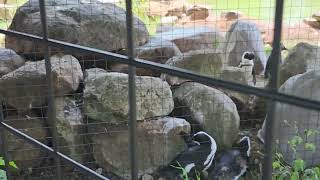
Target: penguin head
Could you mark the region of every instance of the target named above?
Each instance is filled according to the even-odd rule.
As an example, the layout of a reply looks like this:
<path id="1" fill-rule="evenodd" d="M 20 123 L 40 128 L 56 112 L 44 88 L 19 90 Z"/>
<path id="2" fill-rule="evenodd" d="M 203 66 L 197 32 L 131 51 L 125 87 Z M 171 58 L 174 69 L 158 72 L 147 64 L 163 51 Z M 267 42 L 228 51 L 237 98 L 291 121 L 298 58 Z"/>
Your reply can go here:
<path id="1" fill-rule="evenodd" d="M 245 51 L 243 54 L 242 59 L 243 60 L 254 60 L 255 56 L 254 52 Z"/>
<path id="2" fill-rule="evenodd" d="M 245 51 L 242 56 L 241 61 L 238 67 L 240 68 L 244 67 L 248 67 L 248 66 L 252 68 L 254 66 L 254 62 L 255 56 L 253 52 Z"/>

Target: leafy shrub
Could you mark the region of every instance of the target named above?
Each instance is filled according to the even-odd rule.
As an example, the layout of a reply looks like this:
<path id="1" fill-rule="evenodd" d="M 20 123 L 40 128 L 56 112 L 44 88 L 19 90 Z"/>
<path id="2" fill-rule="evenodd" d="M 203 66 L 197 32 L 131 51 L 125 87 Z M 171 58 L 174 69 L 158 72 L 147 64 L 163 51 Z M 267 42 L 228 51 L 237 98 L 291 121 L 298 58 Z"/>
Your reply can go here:
<path id="1" fill-rule="evenodd" d="M 294 157 L 295 157 L 291 166 L 286 163 L 284 159 L 282 154 L 278 152 L 276 152 L 275 159 L 272 165 L 274 170 L 273 175 L 273 179 L 280 180 L 288 180 L 286 179 L 295 180 L 320 180 L 320 166 L 318 167 L 313 167 L 307 168 L 304 160 L 302 159 L 297 151 L 297 146 L 299 146 L 303 145 L 304 149 L 307 151 L 311 151 L 316 152 L 316 146 L 312 143 L 310 143 L 308 139 L 312 136 L 319 135 L 320 133 L 319 131 L 315 130 L 306 130 L 304 131 L 304 135 L 300 135 L 297 126 L 295 126 L 296 131 L 296 135 L 289 140 L 288 143 L 290 147 L 293 151 L 294 153 Z M 305 137 L 304 139 L 301 137 Z"/>

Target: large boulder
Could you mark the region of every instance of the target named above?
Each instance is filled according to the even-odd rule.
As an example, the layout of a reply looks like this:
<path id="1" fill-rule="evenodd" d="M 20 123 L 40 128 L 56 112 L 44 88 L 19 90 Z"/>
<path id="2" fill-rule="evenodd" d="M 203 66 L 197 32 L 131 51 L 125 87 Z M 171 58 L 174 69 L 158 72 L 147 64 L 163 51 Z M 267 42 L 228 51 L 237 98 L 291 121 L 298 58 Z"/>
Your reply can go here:
<path id="1" fill-rule="evenodd" d="M 86 71 L 84 98 L 85 102 L 84 107 L 87 116 L 97 121 L 108 122 L 118 124 L 127 119 L 129 114 L 128 93 L 128 75 L 123 73 L 111 72 L 107 72 L 103 69 L 93 68 Z M 146 76 L 136 76 L 136 94 L 137 116 L 137 120 L 142 120 L 153 117 L 169 115 L 173 109 L 174 105 L 172 97 L 172 93 L 168 84 L 164 81 L 158 78 Z"/>
<path id="2" fill-rule="evenodd" d="M 208 49 L 215 49 L 220 43 L 223 39 L 223 37 L 220 32 L 213 28 L 205 26 L 198 26 L 196 27 L 173 27 L 163 32 L 159 33 L 154 37 L 160 38 L 164 39 L 162 40 L 170 41 L 176 44 L 180 51 L 184 53 L 193 50 Z"/>
<path id="3" fill-rule="evenodd" d="M 48 92 L 47 87 L 47 81 L 45 64 L 45 60 L 40 61 L 32 62 L 26 62 L 26 64 L 15 70 L 5 75 L 0 78 L 0 95 L 4 100 L 8 104 L 22 111 L 32 107 L 38 107 L 45 104 L 46 102 Z M 78 88 L 79 84 L 83 77 L 81 67 L 77 59 L 72 56 L 68 55 L 55 55 L 50 58 L 52 67 L 51 69 L 53 82 L 52 82 L 55 95 L 61 95 L 75 91 Z"/>
<path id="4" fill-rule="evenodd" d="M 226 95 L 222 92 L 213 88 L 197 83 L 190 82 L 186 82 L 178 88 L 173 91 L 173 95 L 175 103 L 175 109 L 173 113 L 176 117 L 177 116 L 185 117 L 188 122 L 192 125 L 192 130 L 195 131 L 202 129 L 206 130 L 217 142 L 220 147 L 224 148 L 231 147 L 234 142 L 237 138 L 239 130 L 240 119 L 237 110 L 235 103 Z"/>
<path id="5" fill-rule="evenodd" d="M 172 161 L 173 158 L 185 148 L 184 140 L 178 135 L 182 132 L 190 133 L 190 124 L 183 119 L 170 117 L 164 117 L 162 118 L 158 118 L 146 121 L 138 122 L 137 127 L 137 150 L 139 176 L 147 173 L 151 174 L 161 166 L 165 166 Z M 128 127 L 123 125 L 117 126 L 106 126 L 102 124 L 97 125 L 91 125 L 88 132 L 93 131 L 95 135 L 92 136 L 94 157 L 97 162 L 101 167 L 118 175 L 126 179 L 130 179 L 130 161 L 128 155 L 129 138 Z M 123 119 L 125 122 L 127 119 Z"/>
<path id="6" fill-rule="evenodd" d="M 63 97 L 55 97 L 56 114 L 56 118 L 57 132 L 59 136 L 59 144 L 61 152 L 77 161 L 81 163 L 85 162 L 85 156 L 84 158 L 86 146 L 84 141 L 85 137 L 85 126 L 83 121 L 83 117 L 80 109 L 77 105 L 75 99 L 68 97 L 61 96 Z"/>
<path id="7" fill-rule="evenodd" d="M 13 134 L 6 131 L 5 138 L 7 142 L 9 154 L 11 158 L 17 165 L 20 170 L 27 170 L 30 168 L 39 166 L 44 158 L 46 158 L 46 154 L 45 151 L 38 147 L 34 146 L 28 142 L 18 137 Z M 32 113 L 28 113 L 27 115 L 11 115 L 7 117 L 4 122 L 15 128 L 37 140 L 45 144 L 49 143 L 47 140 L 48 134 L 45 120 Z"/>
<path id="8" fill-rule="evenodd" d="M 49 38 L 99 49 L 111 51 L 127 48 L 126 29 L 126 15 L 125 10 L 112 3 L 102 3 L 94 0 L 85 2 L 76 0 L 50 0 L 46 2 L 46 13 L 49 37 Z M 39 4 L 37 0 L 30 0 L 18 8 L 17 12 L 14 17 L 9 29 L 17 31 L 42 36 L 42 31 Z M 37 51 L 37 56 L 43 57 L 44 47 L 41 43 L 35 43 L 10 36 L 6 36 L 6 47 L 14 50 L 20 54 L 33 54 Z M 133 41 L 136 46 L 144 44 L 148 39 L 148 32 L 143 22 L 134 16 L 133 21 L 133 31 L 135 32 L 133 35 Z"/>
<path id="9" fill-rule="evenodd" d="M 14 51 L 10 49 L 0 48 L 0 76 L 1 76 L 10 72 L 18 68 L 23 65 L 24 65 L 25 61 L 21 56 L 17 55 Z"/>
<path id="10" fill-rule="evenodd" d="M 185 69 L 188 70 L 198 73 L 202 75 L 213 76 L 218 76 L 221 72 L 223 65 L 223 61 L 222 54 L 218 50 L 208 49 L 203 49 L 205 50 L 201 50 L 191 51 L 187 53 L 186 53 L 182 56 L 177 56 L 173 57 L 166 62 L 167 65 Z M 178 85 L 189 80 L 184 79 L 174 76 L 166 74 L 161 74 L 161 78 L 165 80 L 171 85 Z"/>
<path id="11" fill-rule="evenodd" d="M 298 43 L 294 48 L 290 49 L 289 53 L 285 59 L 284 58 L 284 62 L 280 67 L 280 83 L 283 84 L 286 80 L 295 75 L 303 73 L 309 70 L 311 70 L 320 69 L 320 47 L 305 43 L 301 42 L 303 43 Z"/>
<path id="12" fill-rule="evenodd" d="M 169 41 L 167 41 L 157 38 L 152 38 L 148 43 L 142 46 L 136 48 L 136 57 L 142 59 L 162 64 L 166 63 L 171 57 L 176 56 L 181 56 L 182 54 L 175 44 Z M 151 76 L 155 76 L 159 77 L 161 73 L 158 71 L 148 69 L 144 68 L 137 68 L 136 71 L 137 75 Z M 126 73 L 128 72 L 128 65 L 124 64 L 114 64 L 108 63 L 110 67 L 111 70 L 114 71 Z"/>
<path id="13" fill-rule="evenodd" d="M 318 111 L 311 110 L 295 106 L 282 103 L 277 103 L 276 106 L 275 116 L 276 128 L 277 139 L 279 140 L 279 150 L 283 155 L 286 161 L 287 162 L 292 163 L 295 157 L 295 154 L 287 142 L 297 135 L 305 139 L 305 131 L 310 130 L 315 130 L 319 131 L 320 127 L 319 120 L 320 115 Z M 290 78 L 280 87 L 279 91 L 282 93 L 320 101 L 320 70 L 313 70 L 308 72 L 294 76 Z M 314 165 L 318 165 L 320 162 L 320 154 L 318 153 L 320 148 L 320 138 L 319 134 L 308 136 L 308 142 L 314 144 L 316 148 L 315 152 L 305 149 L 304 144 L 297 146 L 297 152 L 300 158 L 304 159 L 307 166 Z M 265 122 L 263 127 L 259 134 L 260 138 L 264 139 L 266 134 L 265 129 Z"/>
<path id="14" fill-rule="evenodd" d="M 224 43 L 223 52 L 228 65 L 233 66 L 239 66 L 242 56 L 245 51 L 251 51 L 255 53 L 256 57 L 254 60 L 254 69 L 256 74 L 259 74 L 263 72 L 265 68 L 267 59 L 264 50 L 263 40 L 261 36 L 261 33 L 256 24 L 249 22 L 239 20 L 232 24 L 226 35 L 226 42 Z"/>

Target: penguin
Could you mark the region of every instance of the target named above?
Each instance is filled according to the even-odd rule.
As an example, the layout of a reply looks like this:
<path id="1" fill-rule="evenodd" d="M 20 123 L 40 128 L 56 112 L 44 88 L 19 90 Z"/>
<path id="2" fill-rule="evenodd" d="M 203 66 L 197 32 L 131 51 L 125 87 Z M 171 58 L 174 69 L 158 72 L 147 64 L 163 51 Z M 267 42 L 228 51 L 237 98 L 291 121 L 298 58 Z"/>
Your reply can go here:
<path id="1" fill-rule="evenodd" d="M 272 50 L 270 55 L 267 60 L 266 67 L 264 74 L 264 78 L 267 79 L 271 76 L 272 60 L 274 57 L 275 59 L 275 55 L 273 50 Z M 284 43 L 280 43 L 280 50 L 281 52 L 287 50 L 289 50 L 282 44 Z M 280 55 L 280 60 L 279 64 L 282 64 L 282 60 Z"/>
<path id="2" fill-rule="evenodd" d="M 239 144 L 232 149 L 223 151 L 217 154 L 214 165 L 212 166 L 214 167 L 209 170 L 209 180 L 237 180 L 247 172 L 248 167 L 251 148 L 251 144 L 250 139 L 248 136 L 244 136 L 246 137 L 241 138 Z"/>
<path id="3" fill-rule="evenodd" d="M 175 157 L 168 166 L 159 171 L 160 176 L 169 179 L 177 179 L 173 177 L 181 177 L 182 173 L 181 169 L 182 167 L 189 177 L 195 177 L 197 173 L 203 172 L 209 169 L 213 163 L 214 158 L 217 150 L 217 146 L 216 142 L 210 135 L 203 131 L 200 131 L 191 136 L 190 135 L 191 139 L 186 136 L 183 137 L 187 145 L 187 148 Z"/>
<path id="4" fill-rule="evenodd" d="M 238 67 L 240 68 L 244 68 L 244 70 L 246 74 L 246 79 L 250 79 L 252 75 L 253 84 L 256 85 L 256 78 L 254 70 L 254 62 L 255 54 L 253 52 L 245 51 L 242 56 L 241 61 Z"/>

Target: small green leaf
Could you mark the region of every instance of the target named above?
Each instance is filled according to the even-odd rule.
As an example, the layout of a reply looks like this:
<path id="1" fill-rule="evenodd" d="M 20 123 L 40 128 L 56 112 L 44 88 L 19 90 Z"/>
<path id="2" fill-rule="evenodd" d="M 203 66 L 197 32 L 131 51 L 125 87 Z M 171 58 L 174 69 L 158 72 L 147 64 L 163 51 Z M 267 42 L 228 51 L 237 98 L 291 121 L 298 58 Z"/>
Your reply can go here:
<path id="1" fill-rule="evenodd" d="M 16 169 L 18 169 L 18 167 L 15 163 L 14 161 L 10 161 L 9 164 L 10 166 Z"/>
<path id="2" fill-rule="evenodd" d="M 281 166 L 280 162 L 278 161 L 276 161 L 272 163 L 273 169 L 279 169 Z"/>
<path id="3" fill-rule="evenodd" d="M 1 156 L 0 158 L 0 166 L 5 166 L 5 162 L 3 158 Z"/>
<path id="4" fill-rule="evenodd" d="M 303 141 L 303 139 L 299 136 L 295 136 L 288 142 L 293 150 L 294 149 L 295 149 L 297 145 L 301 144 Z"/>
<path id="5" fill-rule="evenodd" d="M 316 146 L 312 143 L 305 143 L 305 149 L 315 152 L 316 148 Z"/>
<path id="6" fill-rule="evenodd" d="M 296 159 L 295 161 L 294 159 L 294 165 L 293 166 L 295 167 L 293 167 L 296 172 L 302 172 L 304 170 L 304 166 L 305 166 L 304 160 L 300 159 Z"/>

